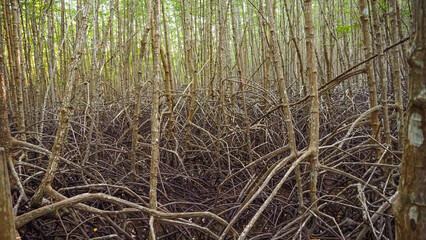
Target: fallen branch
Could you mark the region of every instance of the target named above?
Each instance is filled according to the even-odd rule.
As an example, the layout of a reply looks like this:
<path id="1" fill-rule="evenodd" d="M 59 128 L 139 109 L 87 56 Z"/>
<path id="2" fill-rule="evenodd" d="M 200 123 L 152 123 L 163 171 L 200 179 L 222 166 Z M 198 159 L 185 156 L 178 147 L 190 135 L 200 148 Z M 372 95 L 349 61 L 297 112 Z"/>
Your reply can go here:
<path id="1" fill-rule="evenodd" d="M 63 200 L 34 210 L 19 216 L 17 216 L 15 220 L 16 228 L 20 228 L 29 222 L 35 219 L 45 215 L 59 210 L 64 208 L 71 207 L 79 203 L 95 200 L 101 200 L 115 204 L 130 207 L 136 209 L 141 212 L 149 214 L 159 219 L 174 219 L 178 218 L 199 217 L 207 217 L 212 219 L 225 226 L 229 225 L 225 220 L 215 214 L 208 212 L 196 212 L 174 213 L 166 213 L 155 210 L 145 207 L 139 205 L 125 200 L 102 193 L 85 193 L 69 198 Z"/>

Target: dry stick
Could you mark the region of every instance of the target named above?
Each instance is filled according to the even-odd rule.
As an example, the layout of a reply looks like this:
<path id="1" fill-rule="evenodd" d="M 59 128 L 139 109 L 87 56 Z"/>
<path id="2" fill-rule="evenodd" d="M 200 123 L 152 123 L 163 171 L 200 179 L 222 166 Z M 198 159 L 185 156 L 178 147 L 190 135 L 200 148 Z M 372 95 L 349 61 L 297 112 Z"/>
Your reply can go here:
<path id="1" fill-rule="evenodd" d="M 313 211 L 309 209 L 311 209 L 313 205 L 310 205 L 305 212 L 290 222 L 285 225 L 285 227 L 284 227 L 277 232 L 275 234 L 272 238 L 273 239 L 284 239 L 283 237 L 288 234 L 289 234 L 290 230 L 288 230 L 292 225 L 300 221 L 305 215 L 309 214 L 304 222 L 306 222 L 313 216 L 317 217 Z M 324 203 L 320 205 L 319 204 L 318 209 L 323 209 L 321 208 L 328 206 L 326 205 L 328 204 Z M 321 198 L 327 197 L 327 195 L 324 195 L 317 200 L 317 201 L 321 200 Z M 347 187 L 338 194 L 340 194 L 344 191 L 350 187 L 349 185 L 348 187 Z M 286 233 L 278 237 L 278 235 L 279 235 L 283 233 L 284 231 Z M 319 212 L 321 213 L 319 214 L 325 214 L 323 213 Z M 323 201 L 327 201 L 325 200 L 323 199 Z M 328 214 L 327 217 L 329 217 Z M 353 207 L 355 206 L 350 206 Z"/>
<path id="2" fill-rule="evenodd" d="M 338 230 L 341 237 L 341 239 L 345 240 L 345 238 L 340 227 L 336 221 L 335 218 L 325 213 L 319 211 L 319 214 L 324 216 L 330 219 L 336 226 Z M 327 225 L 328 226 L 329 226 L 331 231 L 337 235 L 331 226 L 328 225 L 325 221 L 318 217 L 317 217 L 315 213 L 313 212 L 312 214 Z"/>
<path id="3" fill-rule="evenodd" d="M 92 184 L 81 186 L 76 186 L 64 188 L 59 189 L 58 192 L 62 192 L 66 191 L 84 189 L 88 188 L 92 189 L 93 188 L 110 187 L 122 189 L 122 190 L 130 195 L 132 195 L 135 197 L 145 205 L 148 206 L 148 203 L 145 202 L 142 198 L 142 197 L 137 194 L 132 190 L 129 188 L 125 186 L 116 185 L 108 184 L 100 183 L 102 184 Z"/>
<path id="4" fill-rule="evenodd" d="M 15 181 L 18 186 L 19 191 L 19 195 L 18 199 L 15 203 L 15 205 L 13 209 L 13 213 L 15 217 L 17 215 L 17 211 L 19 207 L 20 202 L 23 200 L 27 201 L 29 200 L 26 194 L 23 186 L 18 175 L 18 174 L 15 169 L 14 166 L 12 158 L 7 157 L 6 159 L 7 161 L 10 172 L 12 175 Z"/>
<path id="5" fill-rule="evenodd" d="M 259 184 L 262 183 L 257 189 L 257 185 L 252 189 L 256 189 L 258 190 L 254 193 L 249 193 L 249 196 L 245 199 L 248 199 L 242 205 L 239 210 L 230 222 L 223 232 L 220 237 L 220 239 L 225 239 L 226 235 L 242 213 L 254 200 L 263 190 L 275 174 L 287 163 L 292 160 L 296 157 L 295 155 L 291 155 L 279 161 L 271 167 L 261 179 L 260 178 Z"/>
<path id="6" fill-rule="evenodd" d="M 380 106 L 377 106 L 373 107 L 361 114 L 352 124 L 350 128 L 346 134 L 343 139 L 345 139 L 349 137 L 350 134 L 353 130 L 358 122 L 365 117 L 366 117 L 366 115 L 371 113 L 375 111 L 377 111 L 382 107 Z M 341 148 L 343 146 L 344 142 L 343 140 L 342 141 L 339 145 L 338 148 Z"/>
<path id="7" fill-rule="evenodd" d="M 371 220 L 373 223 L 390 207 L 398 195 L 398 192 L 395 193 L 390 197 L 388 201 L 386 202 L 381 206 L 379 208 L 373 215 L 371 218 Z M 356 240 L 359 240 L 364 239 L 365 234 L 368 232 L 369 228 L 369 226 L 365 223 L 359 226 L 363 226 L 363 228 L 360 233 L 358 233 Z M 359 228 L 358 226 L 348 237 Z"/>
<path id="8" fill-rule="evenodd" d="M 109 216 L 106 216 L 104 217 L 107 222 L 116 230 L 122 234 L 128 239 L 134 239 L 133 237 L 118 225 L 112 220 L 111 219 Z"/>
<path id="9" fill-rule="evenodd" d="M 259 209 L 252 218 L 243 231 L 238 239 L 239 240 L 244 240 L 248 233 L 254 225 L 262 213 L 270 203 L 275 196 L 277 194 L 281 187 L 287 179 L 290 174 L 298 165 L 298 164 L 306 158 L 311 156 L 312 152 L 308 150 L 301 156 L 295 161 L 293 163 L 286 173 L 282 178 L 278 184 L 276 186 L 272 192 Z"/>
<path id="10" fill-rule="evenodd" d="M 294 235 L 292 239 L 293 240 L 295 240 L 298 234 L 299 234 L 299 238 L 300 240 L 302 236 L 301 235 L 301 231 L 304 227 L 305 229 L 305 227 L 308 222 L 310 218 L 307 218 L 300 226 L 297 231 Z M 313 216 L 315 215 L 311 215 L 309 216 Z"/>
<path id="11" fill-rule="evenodd" d="M 168 224 L 178 225 L 187 226 L 198 230 L 209 235 L 215 239 L 219 239 L 219 236 L 214 233 L 209 229 L 205 227 L 200 226 L 194 223 L 190 222 L 179 221 L 167 219 L 160 219 L 161 222 L 170 223 Z"/>
<path id="12" fill-rule="evenodd" d="M 378 140 L 375 139 L 371 136 L 368 137 L 378 145 L 384 149 L 387 149 L 388 147 L 376 141 Z M 400 162 L 403 160 L 395 154 L 394 151 L 389 151 L 390 155 L 391 154 Z"/>
<path id="13" fill-rule="evenodd" d="M 89 239 L 92 240 L 98 240 L 113 239 L 117 239 L 118 237 L 118 235 L 116 234 L 110 234 L 108 235 L 103 236 L 92 238 Z"/>
<path id="14" fill-rule="evenodd" d="M 296 223 L 303 219 L 304 216 L 308 213 L 310 213 L 310 211 L 306 211 L 303 215 L 299 215 L 299 217 L 298 217 L 289 223 L 284 227 L 282 228 L 276 233 L 274 235 L 271 239 L 272 240 L 280 239 L 284 239 L 283 237 L 291 232 L 293 230 L 289 229 L 289 228 Z M 304 222 L 308 222 L 311 219 L 312 215 L 313 214 L 309 214 L 305 220 Z M 278 236 L 279 234 L 283 234 L 279 236 Z"/>
<path id="15" fill-rule="evenodd" d="M 12 137 L 11 142 L 11 148 L 14 149 L 20 149 L 20 148 L 36 152 L 42 154 L 47 155 L 50 159 L 50 157 L 53 153 L 42 147 L 26 142 L 18 140 Z M 80 170 L 84 171 L 84 173 L 93 178 L 97 177 L 91 173 L 91 172 L 77 164 L 63 157 L 59 156 L 59 159 L 67 164 L 76 168 Z"/>
<path id="16" fill-rule="evenodd" d="M 274 157 L 285 152 L 290 148 L 288 147 L 290 146 L 286 145 L 273 151 L 259 158 L 245 166 L 229 176 L 224 180 L 223 179 L 222 183 L 218 186 L 221 187 L 226 183 L 233 177 L 241 172 L 254 165 L 260 162 L 265 160 L 268 161 Z"/>
<path id="17" fill-rule="evenodd" d="M 359 74 L 365 73 L 365 69 L 360 69 L 353 72 L 345 72 L 336 77 L 330 81 L 319 88 L 319 92 L 318 93 L 319 95 L 336 85 L 342 81 Z M 252 126 L 259 122 L 261 120 L 269 115 L 281 107 L 282 107 L 282 104 L 275 106 L 274 108 L 270 110 L 262 116 L 255 120 L 251 125 Z M 310 98 L 310 95 L 307 95 L 307 96 L 300 100 L 296 102 L 290 104 L 290 106 L 294 106 L 304 102 Z"/>
<path id="18" fill-rule="evenodd" d="M 96 200 L 102 200 L 114 204 L 126 206 L 134 209 L 138 211 L 143 212 L 155 216 L 156 218 L 173 219 L 177 218 L 200 217 L 205 217 L 210 218 L 214 220 L 223 225 L 229 225 L 226 221 L 215 214 L 208 212 L 194 212 L 172 213 L 167 213 L 156 210 L 138 205 L 138 204 L 102 193 L 84 193 L 70 198 L 66 198 L 63 200 L 34 210 L 16 217 L 15 223 L 17 228 L 20 228 L 29 222 L 35 219 L 50 213 L 64 208 L 71 207 L 75 207 L 79 203 Z M 108 211 L 99 210 L 101 214 L 107 214 Z"/>
<path id="19" fill-rule="evenodd" d="M 361 115 L 365 115 L 361 118 L 364 118 L 366 113 L 365 112 L 363 113 L 358 115 L 354 115 L 341 122 L 340 125 L 336 126 L 335 130 L 334 130 L 330 133 L 322 138 L 320 141 L 323 141 L 323 146 L 319 148 L 326 148 L 329 146 L 333 146 L 340 142 L 337 142 L 330 145 L 326 145 L 330 140 L 331 139 L 338 134 L 342 133 L 346 128 L 352 128 L 351 132 L 354 127 L 358 127 L 363 125 L 366 122 L 361 122 L 360 124 L 358 119 Z M 347 122 L 353 118 L 357 118 L 357 123 L 353 123 L 352 125 L 346 125 Z M 392 108 L 397 108 L 396 104 L 391 104 L 387 106 L 389 109 Z M 346 138 L 350 135 L 348 135 L 343 139 L 339 141 L 346 141 Z M 380 110 L 377 108 L 373 108 L 377 110 L 375 111 Z M 369 111 L 373 109 L 370 109 L 366 111 Z"/>
<path id="20" fill-rule="evenodd" d="M 159 149 L 164 151 L 169 152 L 173 154 L 177 157 L 179 162 L 181 165 L 184 172 L 188 175 L 186 168 L 185 168 L 183 159 L 179 154 L 177 149 L 177 145 L 176 144 L 175 150 L 168 149 L 163 147 L 159 147 Z M 150 148 L 151 146 L 152 145 L 148 143 L 138 142 L 139 145 Z M 190 124 L 193 125 L 198 126 L 192 123 Z"/>
<path id="21" fill-rule="evenodd" d="M 285 227 L 284 227 L 277 232 L 275 234 L 272 238 L 273 239 L 284 239 L 283 237 L 288 234 L 289 234 L 290 230 L 288 230 L 292 225 L 298 222 L 306 216 L 304 215 L 308 215 L 306 220 L 303 222 L 306 222 L 313 216 L 317 217 L 313 211 L 309 209 L 311 209 L 313 205 L 310 205 L 304 213 L 300 215 L 296 218 L 290 222 L 285 225 Z M 340 197 L 338 196 L 347 189 L 352 186 L 356 186 L 353 184 L 347 187 L 339 193 L 336 197 Z M 318 209 L 321 209 L 327 206 L 327 203 L 324 203 L 320 205 L 319 204 Z M 316 201 L 318 201 L 322 199 L 324 201 L 328 201 L 326 200 L 321 198 L 327 197 L 327 195 L 323 195 Z M 356 208 L 355 206 L 352 206 L 348 205 L 351 207 Z M 281 234 L 284 233 L 283 235 L 279 236 L 277 236 Z M 324 214 L 325 215 L 324 213 L 320 212 L 320 214 Z M 332 217 L 327 215 L 326 217 Z M 345 204 L 344 204 L 342 205 L 349 206 Z"/>
<path id="22" fill-rule="evenodd" d="M 80 223 L 78 224 L 72 229 L 70 231 L 66 233 L 66 237 L 65 240 L 68 240 L 70 235 L 76 230 L 79 228 L 81 229 L 83 234 L 84 234 L 86 238 L 89 238 L 86 233 L 87 231 L 83 225 L 84 224 L 89 221 L 97 217 L 95 216 L 88 218 L 83 219 L 85 220 L 80 220 Z M 75 212 L 73 212 L 73 218 L 75 218 Z"/>
<path id="23" fill-rule="evenodd" d="M 364 222 L 368 222 L 374 235 L 375 239 L 378 239 L 376 234 L 376 230 L 375 229 L 369 213 L 368 212 L 367 201 L 364 194 L 363 190 L 364 190 L 360 183 L 357 184 L 358 194 L 358 198 L 364 211 L 363 212 L 363 216 Z"/>
<path id="24" fill-rule="evenodd" d="M 358 74 L 365 73 L 365 69 L 361 69 L 354 72 L 350 72 L 360 66 L 378 57 L 378 54 L 376 54 L 352 66 L 319 88 L 319 94 L 321 94 L 325 91 L 341 82 L 342 81 L 347 79 L 348 78 Z M 281 107 L 282 107 L 282 104 L 280 104 L 275 107 L 254 121 L 251 125 L 252 126 Z M 409 40 L 410 36 L 401 40 L 400 41 L 389 46 L 384 49 L 384 53 L 395 47 Z M 291 106 L 294 106 L 300 104 L 309 99 L 310 96 L 306 96 L 306 97 L 296 102 L 291 104 Z"/>
<path id="25" fill-rule="evenodd" d="M 373 166 L 372 169 L 372 171 L 371 168 L 368 170 L 367 170 L 366 174 L 364 176 L 370 171 L 371 170 L 371 173 L 370 176 L 366 182 L 366 183 L 370 183 L 370 182 L 374 175 L 377 168 L 377 166 Z M 379 164 L 386 155 L 386 154 L 389 150 L 389 146 L 387 146 L 384 150 L 382 154 L 381 155 L 381 156 L 377 162 Z M 364 191 L 366 186 L 363 186 L 361 190 L 362 190 L 362 192 Z"/>
<path id="26" fill-rule="evenodd" d="M 319 165 L 319 168 L 322 168 L 327 171 L 334 172 L 352 179 L 361 183 L 365 186 L 369 187 L 371 189 L 384 199 L 385 199 L 388 201 L 386 196 L 382 193 L 375 187 L 369 184 L 363 180 L 351 174 L 344 172 L 344 171 L 322 165 Z"/>

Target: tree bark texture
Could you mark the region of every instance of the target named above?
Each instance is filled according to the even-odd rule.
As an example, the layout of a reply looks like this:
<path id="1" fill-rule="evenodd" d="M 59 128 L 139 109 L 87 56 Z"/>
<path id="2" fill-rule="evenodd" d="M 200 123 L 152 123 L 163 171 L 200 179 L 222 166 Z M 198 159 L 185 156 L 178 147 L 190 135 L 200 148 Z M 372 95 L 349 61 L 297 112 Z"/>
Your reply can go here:
<path id="1" fill-rule="evenodd" d="M 10 132 L 7 110 L 6 89 L 4 69 L 5 69 L 4 60 L 4 52 L 2 31 L 0 31 L 0 217 L 0 239 L 9 240 L 16 239 L 15 234 L 15 226 L 14 217 L 12 211 L 12 198 L 11 196 L 7 162 L 7 158 L 11 156 L 9 150 L 11 137 Z M 2 25 L 0 17 L 0 30 Z"/>
<path id="2" fill-rule="evenodd" d="M 394 207 L 396 225 L 397 239 L 402 240 L 426 239 L 426 143 L 425 139 L 426 135 L 426 30 L 426 2 L 422 0 L 414 0 L 412 4 L 414 15 L 413 13 L 415 35 L 413 41 L 413 47 L 408 62 L 410 66 L 408 84 L 408 92 L 409 98 L 406 123 L 404 149 L 400 181 L 398 189 L 399 195 Z"/>

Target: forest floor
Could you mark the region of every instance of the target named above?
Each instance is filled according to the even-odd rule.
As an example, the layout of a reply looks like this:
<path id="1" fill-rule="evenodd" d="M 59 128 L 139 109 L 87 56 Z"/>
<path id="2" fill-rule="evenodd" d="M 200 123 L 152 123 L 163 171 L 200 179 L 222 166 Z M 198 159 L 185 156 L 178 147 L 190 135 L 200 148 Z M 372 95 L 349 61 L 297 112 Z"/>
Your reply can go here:
<path id="1" fill-rule="evenodd" d="M 280 111 L 267 112 L 275 107 L 276 103 L 266 103 L 255 93 L 249 93 L 246 101 L 250 126 L 251 147 L 247 145 L 243 110 L 240 96 L 235 96 L 234 103 L 227 106 L 229 116 L 227 124 L 217 122 L 218 107 L 214 101 L 200 100 L 193 122 L 190 146 L 185 147 L 185 127 L 186 113 L 185 104 L 177 105 L 174 115 L 173 135 L 168 134 L 168 115 L 162 114 L 162 137 L 160 141 L 160 161 L 158 191 L 158 209 L 166 213 L 199 212 L 207 211 L 216 214 L 229 222 L 234 219 L 233 227 L 240 233 L 287 172 L 290 174 L 271 203 L 267 206 L 249 234 L 252 239 L 368 239 L 381 236 L 385 239 L 393 239 L 394 222 L 388 201 L 395 193 L 401 152 L 384 150 L 370 135 L 368 124 L 368 97 L 367 92 L 358 91 L 351 99 L 345 92 L 333 94 L 333 110 L 323 104 L 320 119 L 320 150 L 319 157 L 321 165 L 318 184 L 319 211 L 312 211 L 309 199 L 309 181 L 310 167 L 307 161 L 301 162 L 301 181 L 303 192 L 304 209 L 299 208 L 296 174 L 290 171 L 291 162 L 286 163 L 266 182 L 265 178 L 276 164 L 287 156 L 285 145 L 287 141 L 283 119 Z M 139 134 L 139 146 L 136 154 L 138 174 L 134 175 L 131 170 L 129 153 L 131 148 L 131 107 L 115 103 L 92 109 L 93 116 L 98 114 L 99 119 L 91 118 L 85 111 L 85 107 L 77 108 L 71 122 L 63 157 L 75 165 L 62 161 L 52 187 L 67 198 L 84 193 L 104 193 L 148 208 L 150 145 L 150 97 L 146 96 L 140 115 Z M 74 209 L 69 209 L 39 218 L 19 229 L 22 239 L 79 239 L 100 237 L 147 239 L 149 215 L 142 212 L 122 212 L 110 215 L 98 215 Z M 184 220 L 189 225 L 175 225 L 169 220 L 159 221 L 158 239 L 208 239 L 220 236 L 224 226 L 206 217 L 191 217 Z M 48 162 L 48 156 L 30 151 L 28 162 L 16 162 L 27 196 L 32 196 L 37 189 Z M 298 149 L 302 152 L 307 146 L 307 120 L 309 107 L 306 102 L 292 107 Z M 46 149 L 52 149 L 57 123 L 56 110 L 52 109 L 46 121 L 40 144 L 35 136 L 27 140 Z M 103 210 L 118 211 L 127 207 L 99 200 L 92 200 L 84 204 Z M 264 189 L 243 209 L 244 205 L 262 183 L 266 183 Z M 28 203 L 22 200 L 18 209 L 18 215 L 27 212 Z M 18 187 L 13 185 L 12 194 L 16 202 L 19 195 Z M 395 114 L 391 109 L 392 131 L 396 131 Z M 204 228 L 194 229 L 189 224 L 195 224 Z"/>

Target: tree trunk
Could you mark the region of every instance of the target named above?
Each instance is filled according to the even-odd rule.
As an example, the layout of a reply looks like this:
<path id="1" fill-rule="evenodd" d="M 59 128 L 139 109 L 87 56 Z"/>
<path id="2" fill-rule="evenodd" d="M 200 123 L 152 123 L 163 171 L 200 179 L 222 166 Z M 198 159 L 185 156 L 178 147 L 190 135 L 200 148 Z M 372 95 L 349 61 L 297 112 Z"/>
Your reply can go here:
<path id="1" fill-rule="evenodd" d="M 191 84 L 190 91 L 188 102 L 188 114 L 185 125 L 185 133 L 186 131 L 185 140 L 185 155 L 189 148 L 190 144 L 191 124 L 193 118 L 195 113 L 195 106 L 197 83 L 198 81 L 197 76 L 197 72 L 193 57 L 195 42 L 196 41 L 192 41 L 190 30 L 192 25 L 191 16 L 190 11 L 191 13 L 192 1 L 190 0 L 185 0 L 183 5 L 184 13 L 184 21 L 183 25 L 184 39 L 185 63 L 186 75 L 190 78 L 189 84 Z"/>
<path id="2" fill-rule="evenodd" d="M 6 87 L 4 70 L 5 68 L 4 58 L 3 35 L 1 30 L 0 33 L 0 207 L 0 239 L 9 240 L 15 240 L 15 226 L 14 217 L 12 211 L 12 198 L 11 196 L 7 162 L 7 158 L 12 158 L 11 152 L 9 150 L 11 137 L 10 133 L 7 110 Z M 0 19 L 0 30 L 2 26 L 1 17 Z"/>
<path id="3" fill-rule="evenodd" d="M 361 13 L 361 19 L 362 31 L 364 40 L 363 42 L 365 58 L 367 59 L 371 57 L 373 52 L 372 48 L 372 44 L 369 25 L 369 11 L 367 7 L 367 0 L 359 0 L 359 5 Z M 373 67 L 371 62 L 366 62 L 367 75 L 367 79 L 369 91 L 369 98 L 370 108 L 377 107 L 377 89 L 376 82 L 374 76 Z M 372 136 L 380 142 L 379 128 L 380 128 L 378 111 L 373 111 L 370 116 L 370 124 L 372 131 Z"/>
<path id="4" fill-rule="evenodd" d="M 272 56 L 275 69 L 277 77 L 279 94 L 280 94 L 280 100 L 282 105 L 282 109 L 283 113 L 289 140 L 289 145 L 292 153 L 296 154 L 296 143 L 291 111 L 290 108 L 288 95 L 286 89 L 287 89 L 284 77 L 283 70 L 283 66 L 282 59 L 280 55 L 278 40 L 276 34 L 274 14 L 272 6 L 270 0 L 266 0 L 266 8 L 268 16 L 269 23 L 270 39 L 270 44 L 272 51 Z"/>
<path id="5" fill-rule="evenodd" d="M 410 66 L 408 84 L 408 91 L 409 99 L 407 113 L 407 127 L 404 129 L 405 133 L 404 149 L 400 181 L 398 189 L 399 195 L 397 200 L 394 205 L 397 239 L 404 240 L 425 239 L 426 231 L 426 174 L 426 143 L 425 139 L 426 135 L 426 38 L 425 30 L 426 26 L 426 2 L 422 0 L 414 0 L 412 4 L 414 12 L 413 17 L 415 35 L 413 41 L 413 50 L 408 61 Z"/>
<path id="6" fill-rule="evenodd" d="M 55 174 L 57 170 L 64 143 L 66 140 L 69 124 L 69 119 L 71 115 L 71 99 L 74 91 L 75 83 L 77 79 L 78 70 L 83 50 L 84 44 L 86 40 L 86 34 L 88 19 L 90 11 L 90 2 L 84 8 L 80 26 L 78 29 L 76 42 L 73 56 L 72 57 L 71 69 L 69 81 L 67 81 L 62 105 L 59 114 L 59 124 L 51 154 L 49 158 L 49 164 L 46 172 L 38 189 L 31 200 L 31 205 L 38 208 L 41 204 L 42 199 L 51 187 Z"/>
<path id="7" fill-rule="evenodd" d="M 399 149 L 402 149 L 404 141 L 404 122 L 403 103 L 403 99 L 401 78 L 401 74 L 400 70 L 401 64 L 402 59 L 398 59 L 398 48 L 393 48 L 391 51 L 391 59 L 393 74 L 393 79 L 394 93 L 395 103 L 397 106 L 397 123 L 398 139 L 398 143 Z M 398 41 L 398 22 L 397 13 L 396 9 L 398 4 L 397 0 L 390 0 L 390 6 L 392 10 L 390 15 L 391 19 L 391 33 L 392 45 Z"/>
<path id="8" fill-rule="evenodd" d="M 160 158 L 159 151 L 160 129 L 160 113 L 159 109 L 160 99 L 160 91 L 159 86 L 161 79 L 159 56 L 160 56 L 161 33 L 160 28 L 160 0 L 155 0 L 153 7 L 152 34 L 152 42 L 153 71 L 152 92 L 152 102 L 151 125 L 151 152 L 150 175 L 150 186 L 149 197 L 151 209 L 156 210 L 157 206 L 157 192 L 159 160 Z M 150 226 L 149 239 L 154 240 L 156 239 L 155 228 L 155 218 L 151 214 L 149 222 Z"/>
<path id="9" fill-rule="evenodd" d="M 372 0 L 371 3 L 372 7 L 372 11 L 374 19 L 375 43 L 378 54 L 377 64 L 378 68 L 378 75 L 380 80 L 381 86 L 381 100 L 383 120 L 384 138 L 385 144 L 390 147 L 391 141 L 390 132 L 389 117 L 387 103 L 387 92 L 388 94 L 387 88 L 388 82 L 386 76 L 384 53 L 384 44 L 382 31 L 380 26 L 381 26 L 378 9 L 378 0 Z"/>
<path id="10" fill-rule="evenodd" d="M 20 33 L 19 34 L 20 28 L 19 13 L 18 4 L 17 0 L 10 1 L 11 5 L 12 20 L 10 25 L 11 27 L 9 34 L 10 34 L 10 43 L 9 47 L 11 50 L 11 57 L 13 62 L 14 70 L 13 72 L 15 88 L 14 90 L 16 94 L 17 106 L 17 112 L 16 117 L 18 128 L 18 133 L 17 137 L 21 140 L 26 141 L 26 135 L 24 103 L 24 94 L 23 87 L 24 89 L 25 80 L 23 71 L 22 66 L 22 58 L 21 60 L 22 53 Z M 4 4 L 7 12 L 9 5 Z M 10 18 L 7 19 L 10 20 Z"/>
<path id="11" fill-rule="evenodd" d="M 237 67 L 237 73 L 239 81 L 240 86 L 238 87 L 241 92 L 242 98 L 242 103 L 244 114 L 244 120 L 246 136 L 248 160 L 251 162 L 251 146 L 250 127 L 249 118 L 247 110 L 245 91 L 245 86 L 244 86 L 246 79 L 247 70 L 242 57 L 242 48 L 240 47 L 241 41 L 239 34 L 240 31 L 239 14 L 237 3 L 235 0 L 230 0 L 231 8 L 232 28 L 234 40 L 234 45 L 235 59 Z"/>
<path id="12" fill-rule="evenodd" d="M 144 28 L 144 31 L 141 42 L 141 47 L 139 60 L 140 64 L 138 75 L 136 79 L 134 95 L 135 99 L 134 110 L 134 115 L 132 121 L 131 129 L 132 135 L 132 142 L 130 154 L 131 162 L 131 167 L 132 171 L 135 175 L 139 174 L 137 172 L 136 161 L 137 163 L 136 151 L 138 147 L 138 137 L 139 119 L 141 103 L 141 86 L 142 70 L 143 66 L 142 63 L 146 54 L 147 45 L 147 41 L 148 41 L 147 37 L 151 29 L 151 0 L 148 0 L 146 5 L 147 11 L 147 16 Z"/>
<path id="13" fill-rule="evenodd" d="M 318 93 L 317 72 L 315 52 L 315 32 L 312 13 L 312 0 L 304 0 L 304 6 L 305 28 L 306 36 L 307 74 L 309 85 L 311 102 L 310 111 L 310 122 L 309 145 L 308 149 L 311 153 L 310 160 L 311 169 L 310 178 L 310 197 L 313 211 L 317 211 L 317 190 L 318 172 L 319 164 L 318 160 L 319 146 L 319 102 Z"/>

